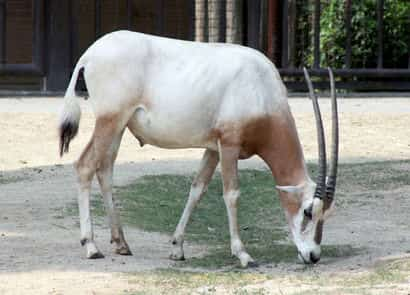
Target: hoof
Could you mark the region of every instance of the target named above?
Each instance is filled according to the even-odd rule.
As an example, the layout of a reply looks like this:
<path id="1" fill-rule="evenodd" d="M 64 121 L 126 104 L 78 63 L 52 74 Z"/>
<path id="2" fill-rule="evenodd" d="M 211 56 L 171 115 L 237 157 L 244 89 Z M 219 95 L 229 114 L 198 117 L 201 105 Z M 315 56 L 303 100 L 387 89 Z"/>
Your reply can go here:
<path id="1" fill-rule="evenodd" d="M 100 252 L 99 251 L 97 252 L 92 254 L 87 257 L 89 259 L 99 259 L 104 258 L 104 255 Z"/>
<path id="2" fill-rule="evenodd" d="M 244 268 L 251 267 L 257 267 L 258 265 L 252 258 L 250 255 L 245 252 L 243 252 L 238 255 L 238 257 L 239 259 L 242 267 Z"/>
<path id="3" fill-rule="evenodd" d="M 176 261 L 181 261 L 185 260 L 184 253 L 181 241 L 179 244 L 175 238 L 172 242 L 172 248 L 171 253 L 169 256 L 170 259 Z"/>
<path id="4" fill-rule="evenodd" d="M 129 248 L 125 247 L 122 247 L 115 250 L 116 255 L 117 254 L 127 256 L 131 256 L 133 255 L 131 251 L 130 252 Z"/>
<path id="5" fill-rule="evenodd" d="M 183 254 L 181 255 L 173 253 L 172 254 L 171 253 L 169 257 L 171 260 L 178 261 L 184 261 L 185 259 L 184 255 Z"/>
<path id="6" fill-rule="evenodd" d="M 255 268 L 259 267 L 259 264 L 255 261 L 250 261 L 247 266 L 247 267 L 251 268 Z"/>

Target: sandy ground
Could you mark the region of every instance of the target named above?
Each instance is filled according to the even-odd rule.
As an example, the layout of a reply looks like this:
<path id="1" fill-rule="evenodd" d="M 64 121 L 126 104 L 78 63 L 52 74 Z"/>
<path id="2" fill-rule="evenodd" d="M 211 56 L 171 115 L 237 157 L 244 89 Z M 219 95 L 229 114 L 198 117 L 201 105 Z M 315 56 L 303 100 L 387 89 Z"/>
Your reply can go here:
<path id="1" fill-rule="evenodd" d="M 171 267 L 172 262 L 167 259 L 170 249 L 169 236 L 145 232 L 132 228 L 126 228 L 127 239 L 134 253 L 133 257 L 121 257 L 113 254 L 109 240 L 109 231 L 103 222 L 98 223 L 95 228 L 97 244 L 106 256 L 103 260 L 92 261 L 84 259 L 84 251 L 79 244 L 78 218 L 61 215 L 61 209 L 76 200 L 76 185 L 71 164 L 79 155 L 91 134 L 94 120 L 87 103 L 83 103 L 83 114 L 79 135 L 73 142 L 70 153 L 61 160 L 58 155 L 58 143 L 56 133 L 57 114 L 61 104 L 61 99 L 32 99 L 0 99 L 0 176 L 7 181 L 0 186 L 0 294 L 118 294 L 134 287 L 124 273 Z M 353 210 L 339 212 L 329 222 L 325 232 L 326 243 L 339 243 L 342 235 L 345 243 L 360 247 L 366 245 L 368 250 L 362 256 L 331 263 L 324 262 L 317 267 L 318 271 L 328 272 L 345 271 L 361 271 L 369 267 L 381 258 L 390 255 L 403 253 L 410 248 L 410 217 L 407 213 L 410 208 L 410 203 L 405 197 L 407 189 L 388 193 L 391 198 L 384 198 L 375 205 L 361 209 L 360 215 Z M 340 157 L 342 162 L 359 162 L 405 159 L 410 159 L 410 102 L 406 98 L 388 99 L 345 99 L 340 101 L 341 135 L 341 150 Z M 201 150 L 163 150 L 149 146 L 139 147 L 136 140 L 126 131 L 119 154 L 115 171 L 115 185 L 124 185 L 142 175 L 168 173 L 190 174 L 196 170 Z M 291 99 L 290 103 L 295 117 L 307 160 L 315 161 L 317 152 L 312 108 L 308 99 Z M 394 209 L 393 218 L 383 219 L 383 206 L 389 206 L 392 198 L 401 202 L 402 206 Z M 187 243 L 185 248 L 187 257 L 200 255 L 207 250 L 204 246 Z M 261 168 L 265 165 L 257 158 L 241 162 L 240 168 Z M 329 126 L 329 100 L 321 100 L 322 111 L 325 115 L 325 126 Z M 271 272 L 292 271 L 296 266 L 285 265 L 261 270 Z"/>

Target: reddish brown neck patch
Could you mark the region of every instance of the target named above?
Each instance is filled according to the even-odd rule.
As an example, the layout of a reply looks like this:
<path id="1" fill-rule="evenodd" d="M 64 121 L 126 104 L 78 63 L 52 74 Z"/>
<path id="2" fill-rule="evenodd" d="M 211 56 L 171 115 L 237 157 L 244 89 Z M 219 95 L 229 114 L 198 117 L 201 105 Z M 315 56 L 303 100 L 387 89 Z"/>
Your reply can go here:
<path id="1" fill-rule="evenodd" d="M 259 132 L 258 136 L 259 138 L 258 147 L 256 151 L 269 166 L 278 185 L 297 185 L 305 181 L 307 178 L 303 153 L 296 129 L 294 121 L 290 113 L 275 117 L 274 116 L 265 118 L 258 125 L 262 128 L 258 128 Z"/>
<path id="2" fill-rule="evenodd" d="M 293 218 L 299 211 L 300 208 L 302 203 L 301 202 L 299 199 L 294 196 L 289 195 L 288 193 L 280 191 L 279 194 L 280 200 L 283 208 L 288 212 L 289 216 Z"/>
<path id="3" fill-rule="evenodd" d="M 240 151 L 239 158 L 247 158 L 256 154 L 260 156 L 269 166 L 278 185 L 297 185 L 307 179 L 303 154 L 293 118 L 289 111 L 284 111 L 275 115 L 266 116 L 250 119 L 244 122 L 229 122 L 221 124 L 210 133 L 210 139 L 214 141 L 220 140 L 222 145 L 239 147 Z"/>

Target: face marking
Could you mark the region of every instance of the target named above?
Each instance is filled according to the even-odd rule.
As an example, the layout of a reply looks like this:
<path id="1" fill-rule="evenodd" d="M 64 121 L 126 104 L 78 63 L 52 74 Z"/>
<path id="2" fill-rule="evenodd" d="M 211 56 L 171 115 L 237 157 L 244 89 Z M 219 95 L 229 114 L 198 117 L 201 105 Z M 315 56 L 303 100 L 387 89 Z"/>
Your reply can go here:
<path id="1" fill-rule="evenodd" d="M 280 186 L 278 187 L 280 199 L 284 210 L 285 210 L 293 240 L 298 250 L 300 260 L 306 263 L 316 263 L 320 258 L 320 246 L 322 239 L 324 221 L 328 213 L 325 206 L 324 201 L 313 197 L 315 189 L 315 184 L 309 180 L 296 186 Z"/>
<path id="2" fill-rule="evenodd" d="M 317 224 L 314 238 L 315 241 L 319 246 L 322 240 L 323 226 L 324 222 L 323 220 L 319 220 Z"/>

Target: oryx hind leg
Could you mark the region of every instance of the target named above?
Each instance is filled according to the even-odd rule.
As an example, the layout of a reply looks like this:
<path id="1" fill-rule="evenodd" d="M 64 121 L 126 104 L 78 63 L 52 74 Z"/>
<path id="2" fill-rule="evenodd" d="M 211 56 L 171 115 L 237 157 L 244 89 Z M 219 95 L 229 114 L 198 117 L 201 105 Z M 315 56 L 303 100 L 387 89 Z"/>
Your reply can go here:
<path id="1" fill-rule="evenodd" d="M 171 253 L 170 258 L 174 260 L 184 260 L 184 255 L 183 246 L 185 230 L 188 223 L 191 215 L 194 209 L 206 191 L 208 185 L 211 179 L 219 160 L 218 152 L 207 149 L 204 153 L 201 161 L 199 170 L 193 181 L 191 185 L 189 196 L 182 215 L 177 226 L 175 231 L 173 235 L 172 242 L 173 248 Z"/>
<path id="2" fill-rule="evenodd" d="M 118 115 L 110 115 L 97 118 L 92 139 L 75 165 L 78 174 L 80 187 L 79 202 L 81 237 L 82 244 L 86 246 L 87 254 L 87 258 L 99 258 L 104 257 L 97 248 L 94 241 L 89 202 L 90 196 L 91 182 L 95 172 L 98 178 L 106 209 L 108 213 L 108 219 L 110 224 L 112 239 L 116 244 L 118 253 L 130 255 L 127 243 L 125 241 L 119 218 L 115 210 L 112 194 L 112 180 L 113 166 L 118 150 L 125 126 Z"/>
<path id="3" fill-rule="evenodd" d="M 92 137 L 78 160 L 74 165 L 77 172 L 78 180 L 78 203 L 80 222 L 81 239 L 80 241 L 81 245 L 86 247 L 86 256 L 91 259 L 102 258 L 104 257 L 95 245 L 93 229 L 90 211 L 90 193 L 92 180 L 94 176 L 96 168 L 95 166 L 94 145 L 94 135 Z"/>
<path id="4" fill-rule="evenodd" d="M 100 186 L 105 208 L 107 212 L 108 221 L 111 231 L 111 243 L 115 243 L 115 253 L 122 255 L 132 255 L 128 245 L 125 239 L 119 216 L 115 206 L 112 189 L 113 185 L 113 168 L 124 130 L 119 132 L 113 130 L 113 134 L 101 139 L 107 141 L 111 140 L 111 145 L 107 142 L 103 145 L 110 145 L 108 149 L 105 151 L 101 151 L 99 163 L 96 173 Z"/>

